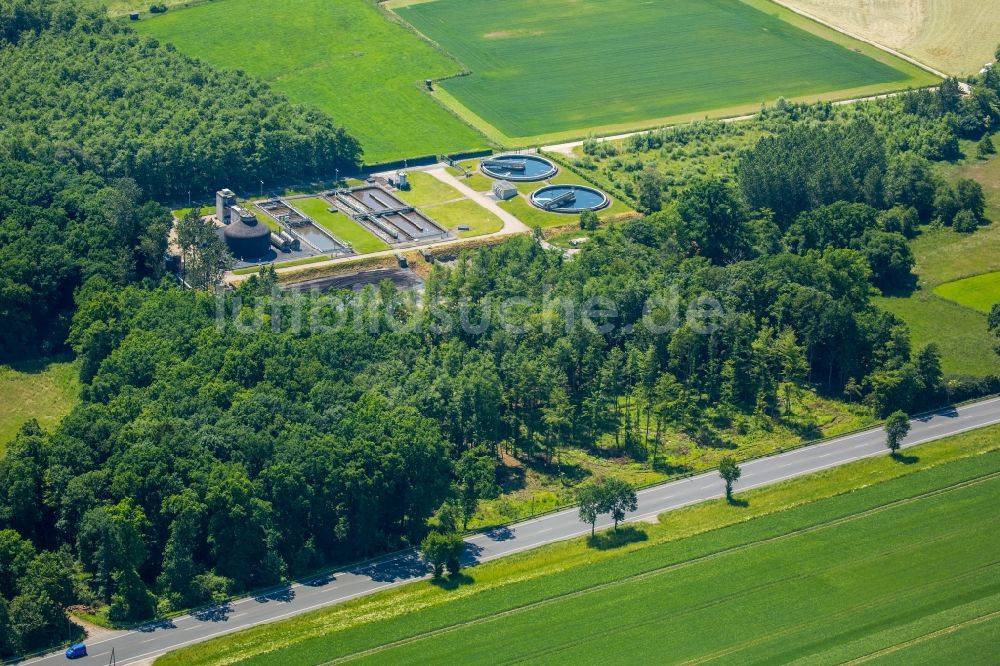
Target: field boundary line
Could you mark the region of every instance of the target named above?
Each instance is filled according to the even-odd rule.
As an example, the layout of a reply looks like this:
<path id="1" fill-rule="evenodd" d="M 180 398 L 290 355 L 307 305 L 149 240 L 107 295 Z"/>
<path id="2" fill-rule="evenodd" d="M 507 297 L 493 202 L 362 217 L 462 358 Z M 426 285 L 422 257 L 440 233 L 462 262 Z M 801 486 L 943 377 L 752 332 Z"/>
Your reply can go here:
<path id="1" fill-rule="evenodd" d="M 1000 616 L 1000 610 L 950 625 L 909 640 L 857 658 L 844 663 L 844 666 L 865 663 L 873 659 L 890 654 L 914 645 L 918 645 L 927 641 L 959 630 L 964 628 L 985 622 Z"/>
<path id="2" fill-rule="evenodd" d="M 1000 470 L 911 496 L 891 501 L 859 512 L 825 521 L 766 538 L 715 551 L 690 559 L 672 563 L 630 576 L 553 596 L 549 598 L 515 607 L 502 612 L 448 625 L 437 629 L 327 661 L 321 662 L 320 666 L 330 666 L 373 654 L 421 640 L 452 632 L 465 627 L 478 625 L 501 618 L 508 617 L 566 600 L 626 584 L 647 579 L 764 545 L 775 543 L 845 524 L 903 506 L 1000 478 Z M 779 511 L 759 518 L 783 512 Z M 720 528 L 701 533 L 708 533 Z"/>
<path id="3" fill-rule="evenodd" d="M 951 584 L 962 579 L 981 574 L 1000 565 L 1000 560 L 996 560 L 961 573 L 896 592 L 883 599 L 854 605 L 821 618 L 800 622 L 777 632 L 768 633 L 753 640 L 737 644 L 718 652 L 695 657 L 680 664 L 699 664 L 713 661 L 740 651 L 745 648 L 760 645 L 797 631 L 823 624 L 860 610 L 865 610 L 911 597 L 918 592 Z M 647 626 L 665 618 L 679 619 L 692 612 L 704 610 L 731 602 L 747 594 L 815 576 L 818 572 L 810 572 L 787 577 L 730 594 L 693 607 L 651 618 L 629 625 L 630 630 Z M 596 637 L 607 636 L 619 630 L 615 627 L 611 627 L 516 660 L 510 663 L 522 663 L 581 643 Z M 925 544 L 946 540 L 960 529 L 926 542 L 887 551 L 883 556 L 907 551 Z M 824 569 L 824 573 L 836 572 L 851 566 L 851 561 L 838 566 Z"/>
<path id="4" fill-rule="evenodd" d="M 997 567 L 1000 561 L 995 561 L 949 577 L 902 590 L 881 599 L 851 606 L 821 618 L 795 624 L 779 631 L 760 636 L 756 639 L 735 645 L 723 650 L 700 656 L 681 662 L 681 666 L 692 666 L 708 662 L 737 653 L 748 647 L 755 647 L 785 636 L 794 632 L 829 624 L 834 620 L 858 611 L 872 609 L 884 604 L 896 602 L 912 597 L 915 593 L 951 584 L 955 582 Z"/>
<path id="5" fill-rule="evenodd" d="M 852 39 L 866 43 L 893 56 L 901 59 L 943 79 L 951 78 L 951 76 L 902 52 L 838 26 L 807 11 L 790 5 L 784 0 L 770 0 L 771 2 L 805 18 L 820 24 Z"/>

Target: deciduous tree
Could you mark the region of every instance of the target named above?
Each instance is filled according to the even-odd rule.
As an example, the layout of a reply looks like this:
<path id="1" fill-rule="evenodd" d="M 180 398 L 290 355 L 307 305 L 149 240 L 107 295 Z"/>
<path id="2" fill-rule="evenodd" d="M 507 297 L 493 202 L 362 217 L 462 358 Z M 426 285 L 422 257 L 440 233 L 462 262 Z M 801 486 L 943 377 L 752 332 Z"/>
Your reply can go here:
<path id="1" fill-rule="evenodd" d="M 902 411 L 896 411 L 888 416 L 885 423 L 886 440 L 886 444 L 893 456 L 896 455 L 910 429 L 910 424 L 908 415 Z"/>
<path id="2" fill-rule="evenodd" d="M 726 495 L 727 502 L 733 502 L 733 484 L 741 478 L 742 471 L 735 458 L 731 456 L 725 456 L 720 460 L 719 467 L 719 471 L 720 477 L 725 481 Z"/>

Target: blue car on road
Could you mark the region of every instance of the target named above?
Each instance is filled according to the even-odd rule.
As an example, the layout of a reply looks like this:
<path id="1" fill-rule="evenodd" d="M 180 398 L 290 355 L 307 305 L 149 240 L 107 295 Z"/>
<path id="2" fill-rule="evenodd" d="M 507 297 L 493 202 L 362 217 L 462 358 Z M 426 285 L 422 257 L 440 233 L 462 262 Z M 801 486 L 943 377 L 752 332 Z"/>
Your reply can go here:
<path id="1" fill-rule="evenodd" d="M 70 645 L 70 647 L 64 652 L 68 659 L 75 659 L 87 656 L 87 650 L 85 644 L 81 643 Z"/>

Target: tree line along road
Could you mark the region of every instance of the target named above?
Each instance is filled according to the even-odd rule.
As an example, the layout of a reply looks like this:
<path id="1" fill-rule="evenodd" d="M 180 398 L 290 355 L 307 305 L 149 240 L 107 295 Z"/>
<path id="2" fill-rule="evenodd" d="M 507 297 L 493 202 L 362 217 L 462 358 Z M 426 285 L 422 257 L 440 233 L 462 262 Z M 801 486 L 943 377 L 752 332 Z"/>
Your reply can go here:
<path id="1" fill-rule="evenodd" d="M 176 618 L 148 624 L 134 631 L 115 631 L 87 645 L 90 655 L 75 663 L 106 665 L 114 648 L 117 665 L 144 664 L 170 651 L 226 634 L 429 577 L 429 567 L 413 550 L 391 555 L 348 569 Z M 741 464 L 742 476 L 735 485 L 736 492 L 774 483 L 870 457 L 887 454 L 884 429 L 875 428 Z M 465 564 L 471 565 L 589 533 L 591 526 L 581 522 L 575 507 L 466 538 Z M 1000 422 L 1000 398 L 993 398 L 962 406 L 946 408 L 911 420 L 911 429 L 902 445 L 903 449 Z M 639 491 L 637 508 L 625 520 L 644 520 L 673 509 L 724 496 L 725 484 L 714 470 Z M 63 664 L 65 659 L 61 652 L 25 662 L 33 664 Z M 612 519 L 604 514 L 597 520 L 597 528 L 610 527 Z"/>

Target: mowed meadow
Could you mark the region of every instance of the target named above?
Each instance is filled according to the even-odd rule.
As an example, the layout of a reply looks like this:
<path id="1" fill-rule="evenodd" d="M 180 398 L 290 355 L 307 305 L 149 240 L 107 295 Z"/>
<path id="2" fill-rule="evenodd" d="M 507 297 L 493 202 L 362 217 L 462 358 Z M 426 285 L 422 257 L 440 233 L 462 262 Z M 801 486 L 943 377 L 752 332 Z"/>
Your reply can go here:
<path id="1" fill-rule="evenodd" d="M 182 52 L 219 67 L 242 70 L 260 78 L 294 102 L 324 112 L 358 138 L 364 149 L 364 161 L 369 164 L 429 154 L 439 154 L 485 147 L 485 138 L 421 91 L 422 80 L 456 74 L 460 65 L 386 16 L 377 6 L 364 0 L 216 0 L 186 8 L 174 7 L 165 14 L 129 24 L 140 32 L 174 45 Z"/>
<path id="2" fill-rule="evenodd" d="M 858 43 L 843 44 L 846 38 L 767 2 L 732 0 L 668 0 L 644 3 L 619 0 L 435 0 L 394 7 L 398 15 L 460 60 L 473 74 L 443 81 L 440 85 L 454 100 L 507 137 L 528 137 L 662 119 L 722 109 L 752 110 L 766 100 L 811 96 L 838 91 L 872 92 L 905 87 L 929 80 L 912 67 Z"/>

